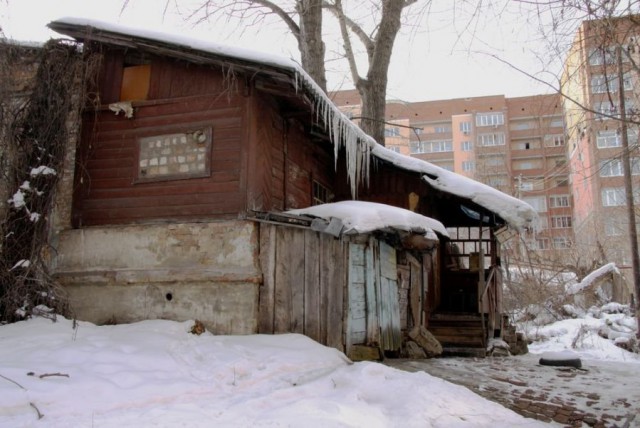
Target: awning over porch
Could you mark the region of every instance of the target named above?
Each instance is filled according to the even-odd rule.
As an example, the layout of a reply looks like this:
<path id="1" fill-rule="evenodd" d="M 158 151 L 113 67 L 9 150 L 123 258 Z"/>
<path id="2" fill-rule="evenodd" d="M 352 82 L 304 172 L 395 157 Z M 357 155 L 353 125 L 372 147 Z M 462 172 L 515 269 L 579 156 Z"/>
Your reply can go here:
<path id="1" fill-rule="evenodd" d="M 325 221 L 315 226 L 320 230 L 338 236 L 345 234 L 363 234 L 378 231 L 393 230 L 423 235 L 428 239 L 438 241 L 438 236 L 450 237 L 447 231 L 441 222 L 405 209 L 378 203 L 359 201 L 343 201 L 333 203 L 323 204 L 301 209 L 287 211 L 288 214 L 311 216 Z"/>

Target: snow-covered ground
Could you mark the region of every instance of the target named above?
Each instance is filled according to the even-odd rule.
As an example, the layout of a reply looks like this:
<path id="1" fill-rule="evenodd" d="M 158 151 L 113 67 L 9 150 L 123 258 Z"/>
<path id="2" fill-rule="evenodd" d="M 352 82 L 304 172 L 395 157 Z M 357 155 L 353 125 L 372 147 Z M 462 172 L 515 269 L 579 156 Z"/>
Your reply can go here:
<path id="1" fill-rule="evenodd" d="M 517 388 L 534 390 L 538 378 L 541 390 L 566 390 L 563 395 L 579 406 L 581 398 L 573 391 L 599 393 L 603 405 L 640 392 L 634 380 L 640 368 L 640 355 L 616 347 L 617 334 L 636 328 L 627 306 L 611 304 L 542 327 L 531 323 L 524 326 L 531 340 L 530 354 L 521 357 L 476 359 L 439 359 L 405 364 L 403 368 L 418 371 L 411 373 L 373 362 L 351 363 L 340 351 L 322 346 L 302 335 L 215 336 L 207 332 L 198 336 L 190 332 L 194 323 L 157 320 L 126 325 L 100 326 L 82 322 L 76 324 L 59 316 L 56 323 L 46 318 L 36 318 L 0 327 L 0 427 L 12 427 L 232 426 L 377 427 L 490 427 L 540 426 L 541 422 L 523 417 L 462 387 L 429 375 L 425 371 L 455 378 L 474 390 L 505 385 L 512 389 L 502 393 L 515 394 Z M 578 373 L 573 387 L 560 378 L 556 370 L 535 368 L 542 352 L 574 351 L 581 358 L 586 369 Z M 547 388 L 555 381 L 563 382 L 556 388 Z"/>
<path id="2" fill-rule="evenodd" d="M 350 363 L 343 354 L 300 335 L 215 336 L 207 333 L 198 336 L 190 333 L 193 322 L 147 321 L 128 325 L 98 326 L 82 322 L 74 328 L 72 321 L 59 317 L 56 323 L 43 317 L 0 327 L 0 427 L 166 427 L 257 426 L 280 427 L 457 427 L 540 426 L 540 422 L 522 417 L 461 387 L 423 373 L 408 373 L 377 363 Z"/>

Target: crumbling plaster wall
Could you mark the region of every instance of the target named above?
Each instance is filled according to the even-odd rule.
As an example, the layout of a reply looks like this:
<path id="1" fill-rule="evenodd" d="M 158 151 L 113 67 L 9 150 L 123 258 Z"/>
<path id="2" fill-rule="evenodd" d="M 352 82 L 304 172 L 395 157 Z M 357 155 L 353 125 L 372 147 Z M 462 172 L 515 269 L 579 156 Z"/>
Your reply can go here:
<path id="1" fill-rule="evenodd" d="M 235 220 L 205 223 L 157 224 L 63 230 L 59 237 L 55 270 L 57 279 L 66 286 L 76 318 L 100 324 L 113 322 L 120 323 L 160 318 L 181 321 L 195 319 L 202 321 L 209 330 L 217 334 L 249 334 L 257 332 L 258 290 L 262 277 L 258 262 L 258 226 L 252 221 Z"/>

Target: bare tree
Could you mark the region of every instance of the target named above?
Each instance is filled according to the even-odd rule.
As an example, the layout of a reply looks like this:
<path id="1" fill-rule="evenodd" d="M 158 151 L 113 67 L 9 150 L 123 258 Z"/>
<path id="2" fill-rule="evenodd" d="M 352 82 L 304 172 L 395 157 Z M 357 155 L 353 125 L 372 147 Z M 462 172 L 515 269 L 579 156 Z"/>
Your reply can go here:
<path id="1" fill-rule="evenodd" d="M 276 16 L 285 24 L 297 41 L 303 69 L 326 91 L 325 43 L 323 39 L 323 10 L 338 22 L 342 45 L 340 49 L 341 55 L 348 63 L 352 80 L 362 99 L 361 128 L 379 143 L 384 145 L 384 126 L 388 72 L 395 39 L 402 26 L 402 15 L 404 9 L 418 1 L 416 0 L 393 0 L 371 1 L 368 7 L 372 8 L 367 14 L 368 20 L 354 18 L 349 14 L 354 12 L 346 8 L 341 0 L 291 0 L 286 6 L 267 0 L 246 0 L 226 3 L 212 0 L 203 0 L 199 6 L 191 13 L 190 18 L 196 22 L 201 22 L 222 17 L 241 19 L 241 26 L 257 25 L 264 21 L 267 16 Z M 362 73 L 359 69 L 359 46 L 365 52 L 367 63 L 366 72 Z M 370 30 L 360 21 L 368 21 Z M 360 12 L 362 5 L 357 5 Z"/>
<path id="2" fill-rule="evenodd" d="M 538 18 L 540 34 L 549 42 L 542 49 L 548 53 L 539 57 L 561 58 L 563 63 L 562 71 L 549 80 L 514 65 L 512 67 L 553 88 L 562 96 L 567 130 L 567 154 L 572 176 L 574 198 L 579 194 L 590 194 L 595 202 L 591 212 L 581 212 L 581 231 L 575 234 L 582 242 L 573 243 L 580 249 L 576 254 L 594 253 L 595 257 L 576 261 L 582 263 L 574 269 L 579 272 L 594 265 L 588 261 L 600 260 L 603 264 L 619 250 L 621 234 L 617 239 L 607 239 L 607 228 L 611 232 L 612 220 L 617 219 L 627 227 L 625 234 L 632 265 L 639 339 L 640 332 L 640 267 L 632 177 L 632 158 L 637 155 L 640 118 L 640 4 L 637 0 L 550 0 L 545 2 L 518 0 L 515 4 L 530 15 Z M 598 175 L 612 182 L 614 176 L 624 176 L 624 188 L 599 188 Z M 615 218 L 613 206 L 626 205 L 626 217 L 617 211 Z M 511 65 L 498 54 L 490 54 L 495 58 Z"/>

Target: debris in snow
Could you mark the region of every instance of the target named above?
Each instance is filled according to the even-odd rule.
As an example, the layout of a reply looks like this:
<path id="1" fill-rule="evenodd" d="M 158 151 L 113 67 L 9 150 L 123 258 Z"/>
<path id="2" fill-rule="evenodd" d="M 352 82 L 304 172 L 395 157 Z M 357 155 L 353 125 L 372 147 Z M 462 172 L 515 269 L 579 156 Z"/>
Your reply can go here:
<path id="1" fill-rule="evenodd" d="M 607 274 L 612 273 L 620 274 L 619 270 L 614 263 L 609 263 L 605 265 L 587 275 L 583 280 L 576 284 L 572 284 L 566 287 L 566 292 L 569 294 L 575 294 L 584 289 L 588 287 L 595 281 Z"/>
<path id="2" fill-rule="evenodd" d="M 30 221 L 34 223 L 38 222 L 41 216 L 39 213 L 30 213 Z"/>
<path id="3" fill-rule="evenodd" d="M 133 109 L 132 105 L 130 101 L 123 102 L 118 102 L 109 104 L 109 109 L 117 115 L 122 112 L 125 117 L 129 119 L 133 117 Z"/>
<path id="4" fill-rule="evenodd" d="M 23 259 L 19 261 L 9 270 L 11 271 L 18 268 L 27 268 L 29 267 L 31 263 L 29 260 Z"/>
<path id="5" fill-rule="evenodd" d="M 562 311 L 564 315 L 574 318 L 576 318 L 584 316 L 585 312 L 579 308 L 574 305 L 570 304 L 566 304 L 562 306 Z"/>
<path id="6" fill-rule="evenodd" d="M 540 365 L 552 366 L 561 367 L 573 367 L 578 369 L 582 367 L 581 359 L 576 353 L 569 351 L 559 351 L 557 352 L 546 352 L 541 355 L 539 362 Z"/>
<path id="7" fill-rule="evenodd" d="M 45 318 L 53 314 L 53 309 L 45 305 L 38 305 L 32 309 L 32 314 L 35 316 L 40 316 L 45 317 Z"/>
<path id="8" fill-rule="evenodd" d="M 508 343 L 501 339 L 497 338 L 493 338 L 488 341 L 487 347 L 487 353 L 492 356 L 507 356 L 511 355 L 510 352 L 510 347 Z"/>
<path id="9" fill-rule="evenodd" d="M 12 204 L 15 209 L 19 209 L 25 206 L 25 194 L 20 189 L 7 201 L 11 206 Z"/>
<path id="10" fill-rule="evenodd" d="M 204 325 L 201 321 L 197 320 L 195 320 L 194 325 L 191 327 L 190 332 L 192 334 L 199 335 L 203 334 L 206 330 L 205 326 Z"/>
<path id="11" fill-rule="evenodd" d="M 611 302 L 606 304 L 601 307 L 601 312 L 608 314 L 623 314 L 630 315 L 631 311 L 629 305 L 625 305 L 615 302 Z"/>
<path id="12" fill-rule="evenodd" d="M 33 177 L 41 175 L 56 175 L 56 171 L 51 168 L 43 165 L 38 167 L 31 170 L 30 175 Z"/>

